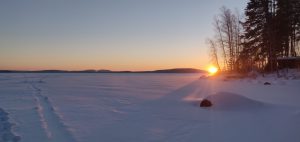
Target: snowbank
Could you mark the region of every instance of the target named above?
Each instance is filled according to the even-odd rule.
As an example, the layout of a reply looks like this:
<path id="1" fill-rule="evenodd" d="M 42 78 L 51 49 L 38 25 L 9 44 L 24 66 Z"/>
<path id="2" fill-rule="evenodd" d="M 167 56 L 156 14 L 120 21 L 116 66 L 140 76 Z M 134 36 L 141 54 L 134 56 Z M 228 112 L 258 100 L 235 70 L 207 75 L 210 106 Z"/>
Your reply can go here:
<path id="1" fill-rule="evenodd" d="M 233 93 L 225 92 L 220 92 L 209 96 L 204 99 L 206 99 L 211 101 L 213 105 L 212 108 L 220 110 L 240 110 L 249 109 L 247 110 L 256 109 L 261 109 L 267 106 L 262 102 L 245 97 L 245 96 Z"/>

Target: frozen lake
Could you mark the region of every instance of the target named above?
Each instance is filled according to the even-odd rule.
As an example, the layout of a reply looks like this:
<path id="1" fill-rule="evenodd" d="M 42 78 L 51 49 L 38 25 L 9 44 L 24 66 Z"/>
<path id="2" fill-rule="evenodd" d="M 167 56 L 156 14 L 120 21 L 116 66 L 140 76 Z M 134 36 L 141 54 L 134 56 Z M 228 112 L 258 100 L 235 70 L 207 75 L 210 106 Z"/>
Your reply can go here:
<path id="1" fill-rule="evenodd" d="M 42 141 L 46 142 L 50 137 L 54 141 L 65 141 L 64 138 L 68 135 L 67 139 L 75 139 L 79 141 L 83 141 L 90 142 L 103 137 L 99 132 L 104 131 L 104 127 L 123 119 L 127 114 L 135 109 L 137 104 L 147 101 L 159 98 L 184 85 L 198 78 L 200 74 L 85 74 L 0 74 L 0 106 L 10 113 L 11 120 L 17 124 L 14 128 L 16 133 L 22 136 L 22 141 L 29 142 L 38 141 Z"/>
<path id="2" fill-rule="evenodd" d="M 276 80 L 267 78 L 254 80 L 246 79 L 242 80 L 226 81 L 219 79 L 199 79 L 201 74 L 90 74 L 81 73 L 73 74 L 61 74 L 57 73 L 49 74 L 0 74 L 0 108 L 4 110 L 0 112 L 0 117 L 6 116 L 10 119 L 3 119 L 0 126 L 8 126 L 0 129 L 1 141 L 44 142 L 93 142 L 100 141 L 115 142 L 126 141 L 131 142 L 136 141 L 161 142 L 170 141 L 174 142 L 199 141 L 242 141 L 246 142 L 261 141 L 283 141 L 296 142 L 300 141 L 298 133 L 300 129 L 300 94 L 300 80 Z M 218 94 L 214 96 L 217 104 L 213 108 L 205 109 L 198 107 L 199 100 L 213 94 Z M 272 86 L 263 86 L 264 79 L 272 82 Z"/>

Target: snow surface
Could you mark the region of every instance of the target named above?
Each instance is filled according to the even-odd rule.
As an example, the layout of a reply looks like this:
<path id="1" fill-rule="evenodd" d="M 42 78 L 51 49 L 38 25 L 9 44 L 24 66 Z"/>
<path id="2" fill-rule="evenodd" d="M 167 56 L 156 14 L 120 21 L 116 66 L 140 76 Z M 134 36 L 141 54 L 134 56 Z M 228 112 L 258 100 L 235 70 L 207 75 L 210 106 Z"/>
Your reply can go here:
<path id="1" fill-rule="evenodd" d="M 56 73 L 50 74 L 32 74 L 0 74 L 0 142 L 96 142 L 100 141 L 113 142 L 136 142 L 140 141 L 147 142 L 163 142 L 167 141 L 176 142 L 194 142 L 198 141 L 213 142 L 285 142 L 300 142 L 300 80 L 288 80 L 284 78 L 279 79 L 272 77 L 249 79 L 224 80 L 223 78 L 199 78 L 202 74 L 83 74 L 60 74 Z M 202 99 L 210 99 L 214 105 L 210 108 L 202 108 L 198 106 Z M 271 85 L 263 85 L 267 80 Z"/>

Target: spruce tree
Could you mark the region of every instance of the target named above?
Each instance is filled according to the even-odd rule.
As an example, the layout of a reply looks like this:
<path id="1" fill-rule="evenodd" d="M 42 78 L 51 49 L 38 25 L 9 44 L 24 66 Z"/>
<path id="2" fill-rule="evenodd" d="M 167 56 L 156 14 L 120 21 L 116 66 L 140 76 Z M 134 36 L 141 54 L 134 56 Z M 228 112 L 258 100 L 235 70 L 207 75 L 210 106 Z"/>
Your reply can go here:
<path id="1" fill-rule="evenodd" d="M 259 65 L 263 69 L 267 69 L 273 72 L 276 67 L 277 58 L 280 57 L 297 56 L 297 45 L 299 49 L 299 47 L 300 35 L 300 0 L 250 0 L 247 5 L 245 10 L 245 14 L 246 18 L 244 24 L 244 32 L 245 30 L 244 39 L 243 58 L 247 59 L 252 59 L 256 65 Z"/>
<path id="2" fill-rule="evenodd" d="M 248 59 L 252 59 L 255 62 L 260 62 L 258 63 L 264 65 L 266 59 L 270 60 L 271 54 L 271 34 L 270 32 L 272 31 L 270 22 L 271 24 L 272 20 L 271 15 L 269 8 L 270 1 L 268 0 L 250 0 L 247 5 L 245 12 L 246 20 L 243 25 L 244 27 L 245 32 L 244 39 L 244 47 L 243 54 L 244 56 L 249 55 Z"/>

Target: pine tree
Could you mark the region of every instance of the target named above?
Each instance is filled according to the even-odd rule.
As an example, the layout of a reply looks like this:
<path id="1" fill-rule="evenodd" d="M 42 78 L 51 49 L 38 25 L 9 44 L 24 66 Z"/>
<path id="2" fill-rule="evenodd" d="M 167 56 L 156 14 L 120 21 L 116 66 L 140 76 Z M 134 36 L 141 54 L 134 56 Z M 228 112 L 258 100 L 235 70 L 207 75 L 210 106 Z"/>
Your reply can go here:
<path id="1" fill-rule="evenodd" d="M 280 30 L 278 39 L 281 43 L 280 44 L 283 48 L 283 55 L 286 56 L 296 56 L 296 50 L 295 50 L 297 38 L 297 31 L 299 31 L 298 22 L 299 17 L 297 17 L 297 11 L 300 11 L 296 8 L 300 8 L 298 6 L 300 1 L 298 0 L 276 0 L 278 1 L 277 6 L 278 7 L 276 13 L 277 11 L 277 21 L 276 21 L 279 25 L 278 29 Z"/>
<path id="2" fill-rule="evenodd" d="M 250 57 L 244 57 L 244 58 L 253 60 L 255 62 L 259 62 L 264 65 L 266 59 L 271 60 L 271 54 L 272 56 L 271 49 L 271 42 L 272 44 L 271 35 L 272 28 L 271 26 L 272 18 L 272 14 L 270 10 L 269 9 L 270 1 L 268 0 L 250 0 L 247 5 L 245 12 L 246 20 L 243 25 L 245 30 L 244 41 L 243 56 L 249 55 L 248 56 Z"/>
<path id="3" fill-rule="evenodd" d="M 245 12 L 246 20 L 243 25 L 245 30 L 244 39 L 244 46 L 243 51 L 240 58 L 244 60 L 250 60 L 261 69 L 267 69 L 271 71 L 275 71 L 276 67 L 277 58 L 286 56 L 297 56 L 297 45 L 299 50 L 300 32 L 300 0 L 250 0 L 247 5 Z"/>

